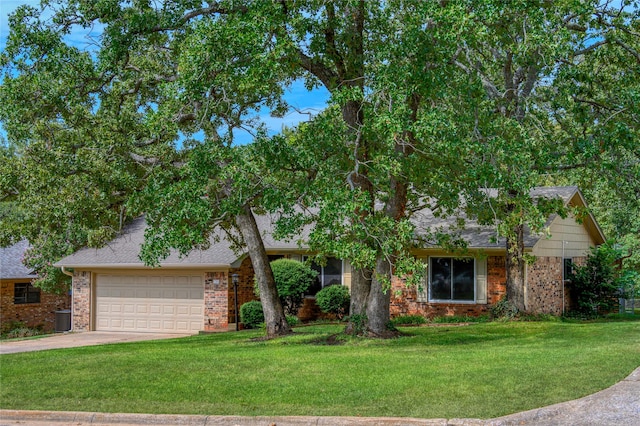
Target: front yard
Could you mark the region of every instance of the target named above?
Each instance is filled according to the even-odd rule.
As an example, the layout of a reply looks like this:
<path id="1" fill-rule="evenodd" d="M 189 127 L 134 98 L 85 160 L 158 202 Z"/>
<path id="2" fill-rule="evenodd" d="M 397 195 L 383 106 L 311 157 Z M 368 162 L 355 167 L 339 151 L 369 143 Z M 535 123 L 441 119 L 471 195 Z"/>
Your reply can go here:
<path id="1" fill-rule="evenodd" d="M 0 356 L 0 407 L 14 409 L 237 415 L 309 415 L 386 416 L 436 418 L 470 417 L 490 418 L 581 397 L 612 385 L 640 365 L 640 321 L 576 323 L 552 322 L 485 323 L 458 327 L 427 327 L 402 329 L 408 336 L 392 340 L 377 341 L 338 337 L 338 342 L 328 337 L 342 330 L 340 326 L 324 325 L 296 328 L 296 335 L 272 341 L 251 340 L 262 333 L 254 331 L 197 336 L 172 340 L 109 345 Z"/>

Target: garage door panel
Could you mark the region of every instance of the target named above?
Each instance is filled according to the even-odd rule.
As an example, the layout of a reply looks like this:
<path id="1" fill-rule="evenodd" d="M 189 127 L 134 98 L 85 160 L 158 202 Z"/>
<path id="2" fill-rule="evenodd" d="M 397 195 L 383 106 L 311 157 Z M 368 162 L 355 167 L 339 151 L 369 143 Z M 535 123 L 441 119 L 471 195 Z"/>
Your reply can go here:
<path id="1" fill-rule="evenodd" d="M 160 276 L 134 276 L 105 274 L 97 276 L 96 293 L 96 329 L 106 331 L 195 332 L 203 329 L 203 303 L 204 288 L 202 276 L 196 275 Z"/>

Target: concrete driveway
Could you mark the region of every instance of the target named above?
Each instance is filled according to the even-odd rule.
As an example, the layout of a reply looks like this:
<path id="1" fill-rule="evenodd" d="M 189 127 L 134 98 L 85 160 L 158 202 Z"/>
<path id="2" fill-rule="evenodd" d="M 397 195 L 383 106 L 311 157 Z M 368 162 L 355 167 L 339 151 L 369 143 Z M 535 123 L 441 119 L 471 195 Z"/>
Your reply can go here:
<path id="1" fill-rule="evenodd" d="M 0 342 L 0 354 L 5 354 L 46 350 L 53 349 L 77 347 L 98 345 L 116 343 L 130 342 L 176 338 L 189 336 L 190 334 L 143 333 L 121 332 L 113 332 L 91 331 L 93 332 L 73 333 L 62 333 L 40 338 L 16 341 L 6 341 Z"/>

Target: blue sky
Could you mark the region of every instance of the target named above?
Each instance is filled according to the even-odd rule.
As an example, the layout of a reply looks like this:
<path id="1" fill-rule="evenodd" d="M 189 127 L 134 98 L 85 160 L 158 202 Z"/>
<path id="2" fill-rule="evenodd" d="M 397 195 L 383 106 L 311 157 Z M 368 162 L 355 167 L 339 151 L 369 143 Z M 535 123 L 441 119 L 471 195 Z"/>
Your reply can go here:
<path id="1" fill-rule="evenodd" d="M 286 93 L 285 98 L 293 109 L 282 118 L 271 117 L 268 111 L 260 111 L 259 115 L 262 122 L 264 122 L 271 134 L 280 132 L 284 126 L 293 126 L 302 121 L 308 121 L 310 114 L 314 115 L 324 109 L 329 96 L 327 90 L 319 89 L 309 92 L 304 88 L 304 84 L 300 81 L 293 84 Z M 8 16 L 19 6 L 25 4 L 38 7 L 40 0 L 0 0 L 0 49 L 4 49 L 9 32 L 8 23 Z M 91 41 L 100 36 L 100 26 L 89 29 L 83 29 L 79 27 L 72 30 L 67 39 L 71 43 L 79 47 L 89 48 Z M 251 135 L 243 131 L 235 133 L 236 143 L 248 143 L 251 139 Z M 4 133 L 0 122 L 0 135 Z"/>

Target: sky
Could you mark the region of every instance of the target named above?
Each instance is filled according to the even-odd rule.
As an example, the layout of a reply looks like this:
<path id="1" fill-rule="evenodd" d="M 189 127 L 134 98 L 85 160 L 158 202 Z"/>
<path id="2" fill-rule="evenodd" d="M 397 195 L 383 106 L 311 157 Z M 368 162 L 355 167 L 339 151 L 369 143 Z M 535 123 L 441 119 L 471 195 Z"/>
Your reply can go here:
<path id="1" fill-rule="evenodd" d="M 284 126 L 290 127 L 294 126 L 300 122 L 309 120 L 310 116 L 318 113 L 325 108 L 329 96 L 327 90 L 319 89 L 309 92 L 305 89 L 302 81 L 297 81 L 287 91 L 284 97 L 293 109 L 282 118 L 271 117 L 268 111 L 260 111 L 259 115 L 262 122 L 264 122 L 270 134 L 279 133 Z M 24 4 L 39 7 L 40 0 L 0 0 L 0 50 L 4 50 L 9 33 L 8 19 L 10 14 L 19 6 Z M 72 30 L 67 39 L 67 41 L 78 46 L 89 46 L 92 40 L 100 36 L 100 26 L 89 29 L 83 29 L 79 27 Z M 244 131 L 238 131 L 234 136 L 235 142 L 239 144 L 251 142 L 251 135 Z M 0 122 L 0 136 L 5 134 Z"/>

